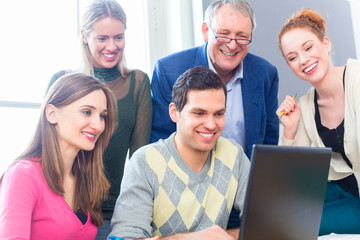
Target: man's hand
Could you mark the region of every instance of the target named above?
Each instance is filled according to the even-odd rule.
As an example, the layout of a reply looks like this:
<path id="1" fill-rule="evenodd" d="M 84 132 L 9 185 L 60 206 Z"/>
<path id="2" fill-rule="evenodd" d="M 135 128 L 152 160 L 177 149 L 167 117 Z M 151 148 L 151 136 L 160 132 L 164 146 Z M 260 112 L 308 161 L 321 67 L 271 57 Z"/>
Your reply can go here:
<path id="1" fill-rule="evenodd" d="M 159 240 L 159 238 L 160 237 L 156 236 L 152 238 L 139 238 L 135 240 Z"/>
<path id="2" fill-rule="evenodd" d="M 239 236 L 240 228 L 233 228 L 235 229 L 230 229 L 226 230 L 227 233 L 235 239 L 237 239 L 235 240 L 239 239 Z"/>
<path id="3" fill-rule="evenodd" d="M 217 225 L 215 225 L 211 227 L 198 232 L 184 233 L 176 234 L 160 238 L 162 240 L 220 240 L 235 240 L 235 238 L 233 237 L 226 231 Z M 237 229 L 237 234 L 239 233 L 239 229 Z"/>

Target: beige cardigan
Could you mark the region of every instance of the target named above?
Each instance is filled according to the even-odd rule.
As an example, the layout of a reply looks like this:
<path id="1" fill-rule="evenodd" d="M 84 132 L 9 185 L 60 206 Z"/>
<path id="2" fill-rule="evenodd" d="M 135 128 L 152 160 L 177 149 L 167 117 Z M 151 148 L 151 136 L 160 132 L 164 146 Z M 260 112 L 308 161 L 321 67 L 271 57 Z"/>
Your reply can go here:
<path id="1" fill-rule="evenodd" d="M 330 167 L 329 180 L 338 180 L 346 177 L 354 173 L 354 174 L 360 187 L 360 154 L 359 150 L 360 129 L 360 60 L 348 59 L 345 77 L 345 104 L 344 127 L 344 149 L 346 155 L 352 164 L 353 168 L 352 170 L 342 158 L 341 154 L 333 152 Z M 280 132 L 280 145 L 299 146 L 304 146 L 325 147 L 317 131 L 316 124 L 314 118 L 315 114 L 314 99 L 314 88 L 312 87 L 305 96 L 301 97 L 299 103 L 301 107 L 301 118 L 296 136 L 294 140 L 285 139 L 283 132 Z"/>

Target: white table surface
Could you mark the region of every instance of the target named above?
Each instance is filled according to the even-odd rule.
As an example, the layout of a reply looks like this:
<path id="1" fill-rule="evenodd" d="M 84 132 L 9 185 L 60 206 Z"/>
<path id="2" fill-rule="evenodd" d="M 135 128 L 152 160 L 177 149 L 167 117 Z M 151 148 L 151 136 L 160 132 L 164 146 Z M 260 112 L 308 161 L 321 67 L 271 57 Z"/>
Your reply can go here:
<path id="1" fill-rule="evenodd" d="M 360 240 L 360 234 L 332 234 L 328 235 L 325 235 L 318 238 L 318 240 Z"/>

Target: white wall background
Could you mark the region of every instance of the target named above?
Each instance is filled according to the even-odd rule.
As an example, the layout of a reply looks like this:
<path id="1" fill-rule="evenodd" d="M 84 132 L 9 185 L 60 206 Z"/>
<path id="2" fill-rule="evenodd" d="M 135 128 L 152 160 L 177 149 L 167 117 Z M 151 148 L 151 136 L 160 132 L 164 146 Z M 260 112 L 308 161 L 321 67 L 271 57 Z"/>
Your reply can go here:
<path id="1" fill-rule="evenodd" d="M 172 53 L 195 46 L 195 41 L 194 32 L 196 32 L 194 26 L 193 21 L 195 18 L 198 22 L 201 18 L 201 1 L 197 0 L 191 1 L 193 0 L 148 0 L 148 15 L 149 37 L 149 45 L 150 65 L 153 67 L 155 63 L 158 59 L 166 56 L 171 53 Z M 199 11 L 200 8 L 200 15 L 192 15 Z M 198 30 L 201 34 L 201 22 Z M 152 69 L 149 76 L 151 77 Z"/>
<path id="2" fill-rule="evenodd" d="M 4 107 L 3 101 L 22 101 L 30 103 L 38 103 L 42 101 L 47 84 L 51 75 L 58 70 L 72 68 L 76 65 L 78 40 L 76 1 L 72 0 L 49 1 L 45 0 L 20 0 L 16 1 L 0 1 L 0 73 L 0 174 L 5 168 L 25 147 L 36 125 L 38 109 L 30 108 L 14 108 Z M 359 58 L 360 54 L 360 0 L 248 0 L 255 12 L 258 24 L 250 51 L 272 62 L 279 70 L 280 78 L 279 101 L 287 94 L 304 94 L 309 87 L 308 84 L 296 78 L 284 61 L 277 47 L 277 34 L 285 20 L 290 16 L 293 11 L 305 7 L 310 7 L 323 12 L 328 25 L 328 32 L 333 45 L 333 58 L 336 65 L 345 64 L 348 57 Z M 213 0 L 119 0 L 128 16 L 128 27 L 126 31 L 126 45 L 125 54 L 130 68 L 137 68 L 146 72 L 151 77 L 154 64 L 156 60 L 169 54 L 203 44 L 201 29 L 204 10 Z M 80 0 L 80 4 L 84 2 L 89 0 Z"/>
<path id="3" fill-rule="evenodd" d="M 279 72 L 279 92 L 278 97 L 280 103 L 287 94 L 292 95 L 296 93 L 300 96 L 304 95 L 311 86 L 310 84 L 299 79 L 295 75 L 287 65 L 278 48 L 278 40 L 277 35 L 282 26 L 295 10 L 299 10 L 303 8 L 311 8 L 319 12 L 324 18 L 327 23 L 327 32 L 332 44 L 332 57 L 334 65 L 338 66 L 346 64 L 347 58 L 357 58 L 356 46 L 360 47 L 360 40 L 358 36 L 356 40 L 354 33 L 359 34 L 360 27 L 357 16 L 360 11 L 358 0 L 353 1 L 354 5 L 352 11 L 350 2 L 347 0 L 288 0 L 274 0 L 270 1 L 264 0 L 248 0 L 252 7 L 256 15 L 257 21 L 257 28 L 255 31 L 254 37 L 250 52 L 263 57 L 276 66 Z M 356 10 L 354 4 L 358 5 Z M 352 21 L 357 19 L 357 22 Z"/>

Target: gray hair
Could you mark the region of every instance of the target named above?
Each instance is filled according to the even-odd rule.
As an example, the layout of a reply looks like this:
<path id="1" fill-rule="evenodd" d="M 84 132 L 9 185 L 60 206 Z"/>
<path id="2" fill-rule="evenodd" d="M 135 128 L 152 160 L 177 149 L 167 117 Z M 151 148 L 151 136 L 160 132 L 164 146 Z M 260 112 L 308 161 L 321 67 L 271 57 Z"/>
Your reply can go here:
<path id="1" fill-rule="evenodd" d="M 216 0 L 209 5 L 205 12 L 205 16 L 204 19 L 207 25 L 211 26 L 212 23 L 216 13 L 219 8 L 227 4 L 231 4 L 233 7 L 233 9 L 245 15 L 246 16 L 250 17 L 250 18 L 252 25 L 252 32 L 253 32 L 256 26 L 256 22 L 255 15 L 252 9 L 249 4 L 249 3 L 244 0 Z"/>

